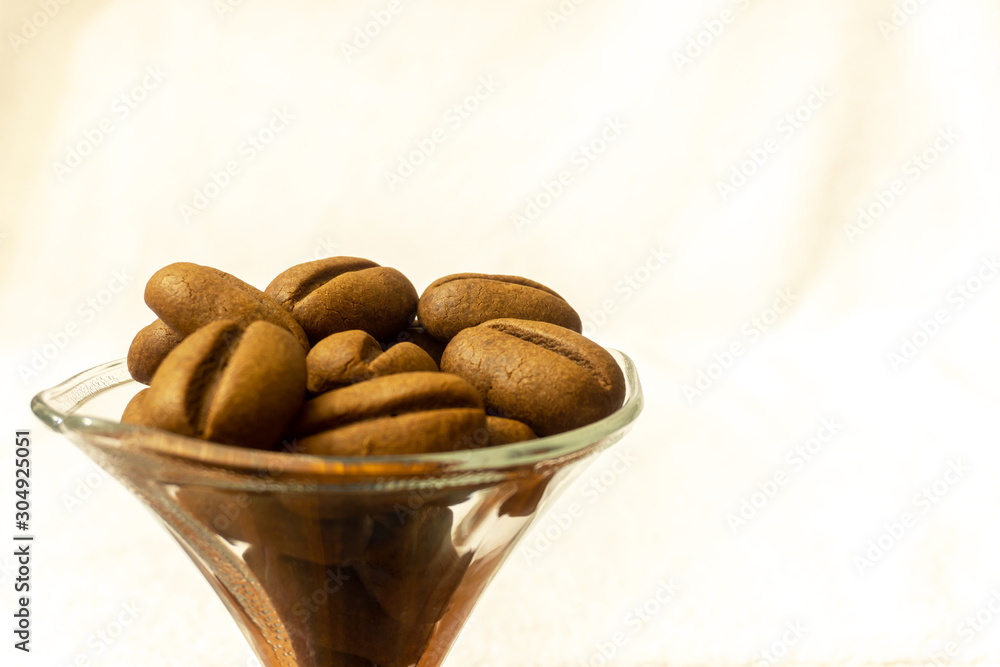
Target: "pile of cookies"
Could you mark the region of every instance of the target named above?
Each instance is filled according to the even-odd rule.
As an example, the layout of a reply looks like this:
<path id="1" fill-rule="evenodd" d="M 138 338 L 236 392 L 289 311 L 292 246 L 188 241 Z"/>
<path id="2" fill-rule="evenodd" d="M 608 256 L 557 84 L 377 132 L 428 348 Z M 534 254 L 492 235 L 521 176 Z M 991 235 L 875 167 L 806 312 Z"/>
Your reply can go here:
<path id="1" fill-rule="evenodd" d="M 465 273 L 446 276 L 430 284 L 421 295 L 401 272 L 358 257 L 331 257 L 294 266 L 275 277 L 263 292 L 217 268 L 178 262 L 155 272 L 145 287 L 145 300 L 158 319 L 137 334 L 128 352 L 128 370 L 137 381 L 148 385 L 128 404 L 121 421 L 230 445 L 322 455 L 348 456 L 435 452 L 512 443 L 575 429 L 610 415 L 624 403 L 625 381 L 619 366 L 607 351 L 581 334 L 581 318 L 561 296 L 544 285 L 521 277 Z"/>

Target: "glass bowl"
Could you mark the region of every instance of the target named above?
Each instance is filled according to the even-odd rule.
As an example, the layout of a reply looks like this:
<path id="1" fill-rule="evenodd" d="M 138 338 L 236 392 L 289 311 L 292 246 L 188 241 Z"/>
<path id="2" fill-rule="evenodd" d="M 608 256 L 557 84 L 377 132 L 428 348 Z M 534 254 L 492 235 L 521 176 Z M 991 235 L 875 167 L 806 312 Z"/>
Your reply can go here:
<path id="1" fill-rule="evenodd" d="M 644 399 L 635 367 L 626 354 L 610 350 L 625 375 L 627 390 L 624 406 L 605 419 L 566 433 L 511 445 L 425 454 L 359 457 L 325 457 L 227 446 L 122 423 L 113 417 L 81 414 L 81 407 L 94 397 L 113 388 L 138 388 L 123 359 L 95 367 L 33 397 L 32 410 L 47 426 L 63 434 L 149 506 L 181 544 L 227 606 L 264 667 L 329 667 L 333 666 L 434 667 L 440 665 L 483 591 L 531 523 L 595 455 L 624 437 L 641 411 Z"/>

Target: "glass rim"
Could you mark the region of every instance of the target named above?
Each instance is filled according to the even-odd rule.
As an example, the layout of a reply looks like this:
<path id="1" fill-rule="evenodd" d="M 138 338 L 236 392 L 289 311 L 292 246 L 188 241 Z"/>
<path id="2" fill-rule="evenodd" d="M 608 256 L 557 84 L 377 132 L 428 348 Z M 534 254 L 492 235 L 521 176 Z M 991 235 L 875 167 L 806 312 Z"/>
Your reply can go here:
<path id="1" fill-rule="evenodd" d="M 643 409 L 643 394 L 635 365 L 627 355 L 615 349 L 607 349 L 623 372 L 627 389 L 624 404 L 609 416 L 577 429 L 528 441 L 496 446 L 427 453 L 366 456 L 322 456 L 283 451 L 260 450 L 216 443 L 150 428 L 123 423 L 98 416 L 77 414 L 78 410 L 89 400 L 107 390 L 137 382 L 129 375 L 125 358 L 93 367 L 35 395 L 31 402 L 31 410 L 47 426 L 71 438 L 92 435 L 108 437 L 130 446 L 199 464 L 244 470 L 266 470 L 270 473 L 295 474 L 324 474 L 328 473 L 394 476 L 400 474 L 425 474 L 430 471 L 457 473 L 531 466 L 578 455 L 589 447 L 629 428 Z"/>

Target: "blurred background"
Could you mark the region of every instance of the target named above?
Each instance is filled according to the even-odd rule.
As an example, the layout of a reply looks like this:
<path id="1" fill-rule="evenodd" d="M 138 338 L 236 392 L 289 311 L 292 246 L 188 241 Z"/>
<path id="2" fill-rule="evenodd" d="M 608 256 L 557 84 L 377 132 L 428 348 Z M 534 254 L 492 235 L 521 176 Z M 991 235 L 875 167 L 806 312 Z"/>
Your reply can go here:
<path id="1" fill-rule="evenodd" d="M 154 318 L 141 299 L 146 279 L 174 260 L 213 265 L 261 288 L 290 264 L 332 255 L 361 256 L 404 271 L 420 291 L 437 276 L 466 271 L 523 275 L 551 286 L 577 307 L 589 336 L 634 357 L 646 392 L 647 409 L 630 436 L 592 465 L 523 541 L 482 601 L 447 663 L 474 667 L 618 665 L 976 665 L 1000 663 L 1000 449 L 997 442 L 999 288 L 1000 8 L 991 1 L 861 0 L 813 3 L 767 0 L 661 3 L 650 0 L 516 0 L 498 5 L 418 0 L 354 2 L 211 0 L 157 4 L 108 0 L 5 0 L 0 10 L 0 262 L 4 429 L 33 429 L 33 652 L 27 657 L 4 641 L 2 664 L 45 666 L 256 665 L 242 637 L 207 583 L 147 510 L 64 439 L 45 431 L 28 410 L 31 395 L 94 365 L 124 356 L 134 333 Z M 12 548 L 0 554 L 0 601 L 14 606 Z M 0 497 L 13 506 L 12 472 L 1 474 Z M 583 514 L 560 522 L 571 502 L 582 504 Z"/>

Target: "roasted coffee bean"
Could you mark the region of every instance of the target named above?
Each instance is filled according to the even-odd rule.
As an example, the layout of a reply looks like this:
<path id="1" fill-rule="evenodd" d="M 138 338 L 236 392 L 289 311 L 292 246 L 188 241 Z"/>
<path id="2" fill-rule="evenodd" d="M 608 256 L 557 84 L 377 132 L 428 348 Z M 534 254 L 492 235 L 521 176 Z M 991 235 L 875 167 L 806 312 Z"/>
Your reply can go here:
<path id="1" fill-rule="evenodd" d="M 462 273 L 443 277 L 433 282 L 421 295 L 417 310 L 420 323 L 434 336 L 442 340 L 449 340 L 462 330 L 497 318 L 513 318 L 548 322 L 580 332 L 582 326 L 580 316 L 558 293 L 539 283 L 517 276 Z"/>
<path id="2" fill-rule="evenodd" d="M 152 323 L 140 330 L 133 340 L 127 355 L 127 366 L 131 375 L 136 381 L 148 385 L 159 365 L 169 352 L 179 344 L 183 336 L 167 325 L 162 320 L 158 319 Z"/>
<path id="3" fill-rule="evenodd" d="M 284 328 L 292 334 L 304 349 L 308 350 L 309 342 L 303 330 L 292 315 L 264 293 L 233 276 L 214 268 L 180 261 L 162 268 L 151 277 L 145 288 L 145 301 L 163 322 L 183 336 L 189 335 L 207 324 L 219 320 L 232 320 L 245 326 L 256 320 L 263 320 Z"/>
<path id="4" fill-rule="evenodd" d="M 453 450 L 478 429 L 485 428 L 485 414 L 480 397 L 475 389 L 459 377 L 438 372 L 417 372 L 388 375 L 327 392 L 306 402 L 292 430 L 299 452 L 318 455 L 351 456 L 415 453 Z"/>
<path id="5" fill-rule="evenodd" d="M 578 333 L 550 323 L 512 319 L 497 319 L 462 331 L 450 341 L 442 358 L 442 371 L 463 377 L 480 391 L 487 409 L 502 416 L 522 421 L 540 436 L 552 435 L 586 425 L 609 415 L 623 404 L 625 393 L 625 381 L 621 370 L 611 355 L 601 347 Z"/>
<path id="6" fill-rule="evenodd" d="M 181 434 L 227 444 L 258 448 L 272 448 L 301 407 L 305 396 L 306 373 L 305 353 L 292 334 L 280 327 L 263 321 L 251 322 L 246 328 L 231 319 L 210 323 L 190 335 L 167 356 L 153 377 L 142 411 L 148 425 Z"/>
<path id="7" fill-rule="evenodd" d="M 379 265 L 366 259 L 347 257 L 331 257 L 294 266 L 275 277 L 265 290 L 267 294 L 293 314 L 313 344 L 334 333 L 355 329 L 363 330 L 377 339 L 389 338 L 407 327 L 416 309 L 417 297 L 416 290 L 407 278 L 397 270 Z"/>
<path id="8" fill-rule="evenodd" d="M 372 378 L 404 372 L 437 371 L 438 367 L 428 354 L 412 343 L 401 343 L 383 352 L 378 342 L 363 330 L 350 330 L 330 335 L 318 342 L 307 355 L 308 385 L 309 392 L 317 394 Z"/>

